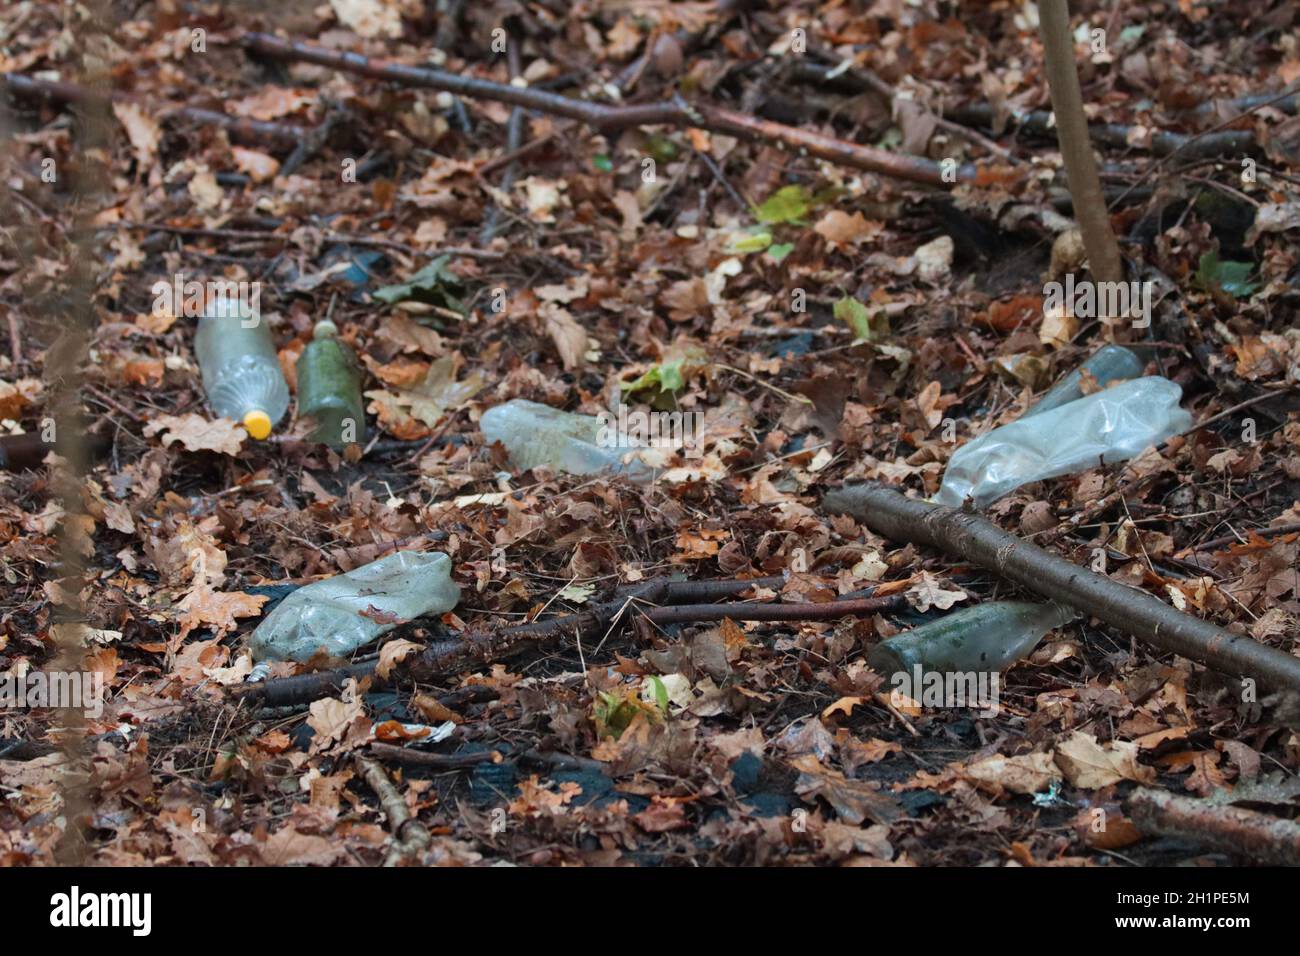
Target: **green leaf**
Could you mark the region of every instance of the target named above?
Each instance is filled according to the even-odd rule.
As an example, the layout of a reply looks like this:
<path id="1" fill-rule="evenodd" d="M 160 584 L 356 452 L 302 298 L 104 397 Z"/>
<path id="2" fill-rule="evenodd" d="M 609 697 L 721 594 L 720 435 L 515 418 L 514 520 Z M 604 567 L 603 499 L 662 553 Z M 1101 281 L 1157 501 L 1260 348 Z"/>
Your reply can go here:
<path id="1" fill-rule="evenodd" d="M 784 260 L 794 249 L 794 243 L 783 243 L 770 246 L 767 250 L 767 256 L 773 261 L 778 264 Z"/>
<path id="2" fill-rule="evenodd" d="M 621 387 L 624 392 L 630 394 L 648 389 L 657 386 L 658 392 L 666 392 L 673 393 L 684 387 L 684 379 L 681 373 L 681 360 L 654 366 L 633 381 L 621 383 Z"/>
<path id="3" fill-rule="evenodd" d="M 880 313 L 873 315 L 862 303 L 851 297 L 845 297 L 834 303 L 833 312 L 834 319 L 847 323 L 858 341 L 874 341 L 888 334 L 889 330 L 887 317 Z"/>
<path id="4" fill-rule="evenodd" d="M 592 584 L 571 584 L 563 588 L 559 593 L 559 598 L 567 600 L 579 604 L 585 603 L 596 591 L 596 585 Z"/>
<path id="5" fill-rule="evenodd" d="M 600 154 L 593 158 L 593 166 L 600 171 L 605 172 L 612 172 L 613 166 L 610 157 L 604 154 Z"/>
<path id="6" fill-rule="evenodd" d="M 653 720 L 662 720 L 662 715 L 650 705 L 641 701 L 625 692 L 613 692 L 601 691 L 593 704 L 593 719 L 598 737 L 620 737 L 638 714 L 645 713 Z"/>
<path id="7" fill-rule="evenodd" d="M 1254 268 L 1253 263 L 1236 261 L 1223 261 L 1219 259 L 1217 252 L 1212 251 L 1204 254 L 1200 257 L 1196 279 L 1201 286 L 1208 290 L 1219 289 L 1237 298 L 1247 298 L 1260 288 L 1260 282 L 1250 281 L 1249 277 Z"/>
<path id="8" fill-rule="evenodd" d="M 809 213 L 812 203 L 812 198 L 806 189 L 799 184 L 783 187 L 770 196 L 760 205 L 754 209 L 754 215 L 760 222 L 772 224 L 789 223 L 799 223 Z"/>
<path id="9" fill-rule="evenodd" d="M 450 257 L 443 255 L 433 260 L 404 282 L 377 289 L 371 294 L 378 300 L 390 305 L 402 301 L 413 300 L 444 307 L 466 315 L 466 310 L 458 295 L 462 284 L 460 279 L 446 268 Z"/>
<path id="10" fill-rule="evenodd" d="M 667 713 L 670 701 L 669 695 L 666 687 L 661 679 L 656 675 L 649 675 L 649 678 L 653 685 L 656 703 L 659 708 L 662 712 Z"/>
<path id="11" fill-rule="evenodd" d="M 667 163 L 676 157 L 678 153 L 678 147 L 672 140 L 660 134 L 656 133 L 647 137 L 646 144 L 646 152 L 658 163 Z"/>
<path id="12" fill-rule="evenodd" d="M 674 346 L 667 350 L 661 361 L 633 381 L 620 383 L 622 391 L 629 396 L 652 389 L 651 404 L 655 407 L 663 406 L 662 410 L 669 410 L 675 406 L 675 395 L 685 388 L 687 380 L 694 374 L 708 365 L 707 355 L 698 345 Z"/>
<path id="13" fill-rule="evenodd" d="M 726 254 L 746 254 L 760 252 L 768 248 L 772 241 L 772 236 L 770 231 L 761 227 L 754 227 L 729 235 L 725 249 Z"/>

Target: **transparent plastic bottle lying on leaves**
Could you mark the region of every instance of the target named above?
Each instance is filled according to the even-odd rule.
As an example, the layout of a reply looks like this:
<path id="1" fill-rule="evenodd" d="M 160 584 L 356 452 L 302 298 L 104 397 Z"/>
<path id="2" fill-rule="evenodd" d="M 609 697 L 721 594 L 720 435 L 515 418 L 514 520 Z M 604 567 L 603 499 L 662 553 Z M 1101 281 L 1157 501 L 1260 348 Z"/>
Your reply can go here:
<path id="1" fill-rule="evenodd" d="M 505 449 L 513 466 L 521 471 L 544 466 L 555 471 L 579 475 L 621 472 L 635 481 L 649 481 L 653 476 L 653 469 L 640 459 L 637 449 L 617 440 L 618 436 L 597 417 L 571 413 L 526 400 L 515 399 L 487 410 L 481 417 L 480 428 L 488 443 L 499 442 Z"/>
<path id="2" fill-rule="evenodd" d="M 337 327 L 329 320 L 316 323 L 312 340 L 303 350 L 297 362 L 298 416 L 314 419 L 316 426 L 310 437 L 339 451 L 353 442 L 364 442 L 366 426 L 361 388 L 361 374 L 352 351 L 337 339 Z"/>
<path id="3" fill-rule="evenodd" d="M 1082 471 L 1102 463 L 1125 461 L 1147 448 L 1191 427 L 1192 416 L 1180 407 L 1181 387 L 1165 378 L 1154 376 L 1132 380 L 997 428 L 960 447 L 950 458 L 936 499 L 937 503 L 959 508 L 968 496 L 981 509 L 1023 484 Z"/>
<path id="4" fill-rule="evenodd" d="M 258 660 L 287 660 L 306 662 L 321 648 L 331 657 L 343 657 L 366 645 L 406 620 L 450 611 L 458 604 L 460 589 L 451 579 L 452 562 L 447 555 L 435 552 L 396 552 L 346 573 L 301 587 L 284 599 L 256 628 L 250 640 L 253 657 Z"/>
<path id="5" fill-rule="evenodd" d="M 210 301 L 199 320 L 195 340 L 195 351 L 209 405 L 219 415 L 240 422 L 254 439 L 265 439 L 284 415 L 289 405 L 289 393 L 267 325 L 257 310 L 234 298 L 222 296 Z"/>
<path id="6" fill-rule="evenodd" d="M 1120 345 L 1106 344 L 1099 349 L 1076 369 L 1065 375 L 1023 414 L 1024 418 L 1043 413 L 1083 397 L 1081 387 L 1083 372 L 1089 373 L 1099 386 L 1105 388 L 1113 382 L 1141 377 L 1145 369 L 1145 360 L 1131 350 Z"/>
<path id="7" fill-rule="evenodd" d="M 1046 633 L 1077 618 L 1079 613 L 1063 605 L 1012 601 L 995 601 L 960 610 L 879 643 L 868 654 L 868 664 L 881 675 L 928 673 L 999 673 L 1029 655 Z"/>

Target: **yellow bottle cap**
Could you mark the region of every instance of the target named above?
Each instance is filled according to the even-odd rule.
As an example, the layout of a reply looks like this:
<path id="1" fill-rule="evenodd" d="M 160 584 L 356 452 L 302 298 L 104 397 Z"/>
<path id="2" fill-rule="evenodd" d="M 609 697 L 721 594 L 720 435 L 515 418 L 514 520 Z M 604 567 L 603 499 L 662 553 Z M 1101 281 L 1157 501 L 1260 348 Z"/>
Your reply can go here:
<path id="1" fill-rule="evenodd" d="M 247 413 L 243 419 L 243 425 L 251 437 L 257 440 L 263 440 L 268 437 L 272 429 L 272 423 L 268 414 L 260 410 L 254 410 Z"/>

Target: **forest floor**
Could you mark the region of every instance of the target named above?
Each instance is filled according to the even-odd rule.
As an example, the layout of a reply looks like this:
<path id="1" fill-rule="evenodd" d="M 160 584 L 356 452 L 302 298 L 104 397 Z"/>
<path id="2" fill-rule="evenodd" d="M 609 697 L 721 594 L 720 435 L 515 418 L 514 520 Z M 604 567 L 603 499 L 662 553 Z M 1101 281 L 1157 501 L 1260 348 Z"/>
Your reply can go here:
<path id="1" fill-rule="evenodd" d="M 1300 346 L 1295 229 L 1300 227 L 1300 120 L 1278 95 L 1300 77 L 1294 4 L 1072 4 L 1081 82 L 1093 122 L 1126 127 L 1097 144 L 1113 222 L 1133 276 L 1157 289 L 1149 324 L 1044 309 L 1045 282 L 1079 268 L 1055 135 L 1010 117 L 1050 107 L 1032 3 L 451 2 L 336 0 L 332 3 L 106 3 L 99 23 L 63 3 L 11 3 L 0 16 L 0 72 L 84 84 L 105 71 L 117 99 L 69 104 L 9 85 L 0 250 L 0 416 L 8 433 L 40 433 L 75 371 L 86 422 L 80 489 L 62 500 L 54 460 L 0 473 L 0 679 L 17 680 L 74 655 L 103 681 L 104 704 L 79 727 L 58 709 L 0 709 L 0 863 L 375 865 L 390 857 L 436 864 L 1123 865 L 1245 862 L 1186 838 L 1138 832 L 1123 801 L 1139 785 L 1300 817 L 1300 708 L 1087 618 L 1059 628 L 1002 677 L 998 710 L 901 705 L 865 658 L 876 642 L 965 605 L 1034 595 L 935 550 L 886 539 L 820 507 L 825 490 L 866 478 L 932 496 L 956 447 L 1023 414 L 1043 390 L 1107 341 L 1143 345 L 1149 373 L 1173 379 L 1199 428 L 1137 458 L 1023 486 L 985 509 L 993 522 L 1184 610 L 1289 653 L 1300 654 Z M 156 302 L 172 278 L 256 283 L 288 383 L 317 320 L 328 315 L 364 366 L 368 435 L 341 455 L 313 442 L 292 414 L 263 442 L 207 409 L 194 352 L 194 319 Z M 348 571 L 396 549 L 446 552 L 462 597 L 453 613 L 403 623 L 383 639 L 382 673 L 282 707 L 238 695 L 254 665 L 248 635 L 293 587 Z M 600 131 L 552 114 L 514 108 L 252 52 L 254 30 L 402 63 L 606 102 L 698 101 L 947 165 L 980 164 L 978 182 L 915 184 L 712 131 L 661 126 Z M 400 666 L 427 641 L 585 610 L 620 588 L 666 575 L 692 580 L 784 576 L 744 597 L 814 604 L 871 588 L 902 606 L 838 620 L 651 624 L 633 603 L 618 620 L 417 681 Z M 478 428 L 484 410 L 517 397 L 592 415 L 616 402 L 703 413 L 700 456 L 675 460 L 651 482 L 514 469 Z M 1207 134 L 1163 155 L 1151 133 Z M 343 662 L 272 663 L 271 679 Z M 1260 96 L 1246 112 L 1219 103 Z"/>

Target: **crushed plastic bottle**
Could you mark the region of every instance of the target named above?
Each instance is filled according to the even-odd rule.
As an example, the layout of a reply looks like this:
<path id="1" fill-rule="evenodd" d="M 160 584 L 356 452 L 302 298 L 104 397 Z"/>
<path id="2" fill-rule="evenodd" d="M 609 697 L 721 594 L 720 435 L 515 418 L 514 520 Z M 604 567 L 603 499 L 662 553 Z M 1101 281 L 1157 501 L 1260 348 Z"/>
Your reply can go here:
<path id="1" fill-rule="evenodd" d="M 1191 427 L 1193 417 L 1178 405 L 1182 389 L 1169 379 L 1153 376 L 1135 379 L 995 429 L 962 446 L 951 457 L 935 500 L 941 504 L 959 508 L 968 496 L 982 509 L 1021 485 L 1081 471 L 1099 464 L 1123 461 Z"/>
<path id="2" fill-rule="evenodd" d="M 435 552 L 397 552 L 338 576 L 303 586 L 284 599 L 257 627 L 250 640 L 253 657 L 258 660 L 291 660 L 306 663 L 320 648 L 333 657 L 342 657 L 368 644 L 403 621 L 452 610 L 458 603 L 460 590 L 450 578 L 452 563 L 447 555 Z"/>
<path id="3" fill-rule="evenodd" d="M 1086 370 L 1103 389 L 1113 382 L 1141 377 L 1145 368 L 1145 360 L 1130 349 L 1109 343 L 1099 349 L 1076 369 L 1066 375 L 1054 385 L 1032 406 L 1023 414 L 1024 418 L 1043 413 L 1083 397 L 1081 387 L 1082 373 Z"/>
<path id="4" fill-rule="evenodd" d="M 315 325 L 312 341 L 303 350 L 297 362 L 298 415 L 315 419 L 316 427 L 311 436 L 312 440 L 323 442 L 338 451 L 351 443 L 364 441 L 366 427 L 359 369 L 351 350 L 337 339 L 337 326 L 325 319 Z"/>
<path id="5" fill-rule="evenodd" d="M 615 431 L 597 417 L 570 413 L 527 400 L 515 399 L 487 410 L 481 418 L 480 427 L 487 443 L 500 442 L 507 452 L 513 465 L 520 470 L 542 467 L 577 475 L 589 475 L 607 472 L 624 474 L 636 481 L 648 481 L 653 475 L 653 469 L 638 457 L 637 449 L 620 440 Z"/>
<path id="6" fill-rule="evenodd" d="M 267 324 L 238 300 L 230 297 L 217 297 L 210 302 L 199 320 L 195 341 L 195 350 L 209 404 L 218 415 L 241 422 L 253 439 L 265 439 L 289 407 L 289 395 Z"/>
<path id="7" fill-rule="evenodd" d="M 879 643 L 868 653 L 868 664 L 882 675 L 922 673 L 990 673 L 1004 670 L 1030 653 L 1046 633 L 1079 617 L 1073 609 L 1054 603 L 1043 604 L 1013 601 L 996 601 L 960 610 Z"/>

